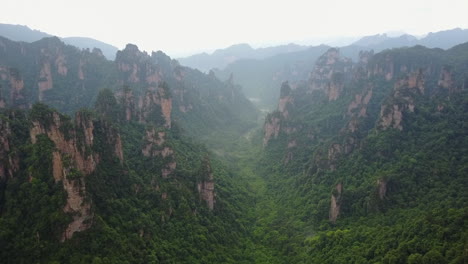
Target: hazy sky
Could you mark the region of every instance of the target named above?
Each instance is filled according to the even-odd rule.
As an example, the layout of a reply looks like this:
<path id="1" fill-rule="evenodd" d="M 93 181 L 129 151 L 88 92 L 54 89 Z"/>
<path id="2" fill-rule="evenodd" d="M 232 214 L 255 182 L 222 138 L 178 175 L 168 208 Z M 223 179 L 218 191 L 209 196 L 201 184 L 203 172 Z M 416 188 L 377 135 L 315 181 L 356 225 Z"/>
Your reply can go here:
<path id="1" fill-rule="evenodd" d="M 134 43 L 144 50 L 161 50 L 174 57 L 185 55 L 204 50 L 211 50 L 239 43 L 247 43 L 258 46 L 295 42 L 306 44 L 312 43 L 314 39 L 338 36 L 355 36 L 368 35 L 392 31 L 403 31 L 413 34 L 420 34 L 457 27 L 468 28 L 468 0 L 335 0 L 309 1 L 295 0 L 280 1 L 270 0 L 181 0 L 154 1 L 136 0 L 125 1 L 81 0 L 77 1 L 57 0 L 2 0 L 0 23 L 19 24 L 63 37 L 76 36 L 83 36 L 95 38 L 122 48 L 128 43 Z"/>

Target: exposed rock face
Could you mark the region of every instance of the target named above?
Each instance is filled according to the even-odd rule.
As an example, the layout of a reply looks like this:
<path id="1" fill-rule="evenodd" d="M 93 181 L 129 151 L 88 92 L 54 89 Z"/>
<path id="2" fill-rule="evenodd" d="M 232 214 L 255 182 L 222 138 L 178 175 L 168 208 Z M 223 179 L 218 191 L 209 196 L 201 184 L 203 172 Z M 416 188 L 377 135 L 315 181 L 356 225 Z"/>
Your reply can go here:
<path id="1" fill-rule="evenodd" d="M 403 116 L 402 110 L 399 105 L 395 105 L 389 106 L 382 105 L 380 115 L 380 125 L 382 128 L 384 130 L 391 127 L 400 130 L 404 129 L 403 128 L 401 124 Z"/>
<path id="2" fill-rule="evenodd" d="M 13 178 L 15 173 L 19 170 L 19 159 L 17 155 L 11 153 L 12 147 L 10 141 L 11 131 L 10 124 L 6 121 L 0 118 L 0 181 L 1 183 L 9 178 Z"/>
<path id="3" fill-rule="evenodd" d="M 438 81 L 438 85 L 443 88 L 447 89 L 450 91 L 452 91 L 454 87 L 454 83 L 451 71 L 450 72 L 450 68 L 446 67 L 443 67 L 441 71 L 440 76 Z"/>
<path id="4" fill-rule="evenodd" d="M 131 120 L 134 118 L 140 122 L 145 123 L 158 123 L 159 116 L 163 118 L 161 125 L 167 128 L 171 127 L 172 102 L 167 85 L 163 83 L 158 87 L 149 87 L 142 96 L 135 98 L 131 89 L 125 88 L 115 94 L 118 101 L 123 107 L 125 111 L 125 117 L 127 121 Z"/>
<path id="5" fill-rule="evenodd" d="M 134 118 L 138 115 L 136 110 L 135 101 L 134 95 L 132 90 L 126 87 L 125 88 L 121 90 L 116 93 L 116 97 L 121 105 L 123 106 L 125 113 L 125 120 L 128 121 L 132 120 Z"/>
<path id="6" fill-rule="evenodd" d="M 341 74 L 339 73 L 334 73 L 332 76 L 331 80 L 326 89 L 326 92 L 328 96 L 329 101 L 333 101 L 337 99 L 338 99 L 339 95 L 343 92 L 344 86 L 343 80 L 341 79 L 343 78 Z"/>
<path id="7" fill-rule="evenodd" d="M 122 141 L 121 140 L 120 134 L 116 134 L 116 136 L 114 140 L 109 142 L 112 144 L 113 142 L 115 147 L 114 150 L 114 155 L 119 159 L 121 164 L 122 164 L 124 160 L 123 153 Z"/>
<path id="8" fill-rule="evenodd" d="M 163 88 L 159 88 L 158 90 L 161 97 L 161 101 L 160 103 L 162 111 L 163 116 L 165 120 L 165 126 L 168 128 L 172 127 L 171 126 L 171 119 L 172 103 L 172 99 L 168 97 L 167 93 Z"/>
<path id="9" fill-rule="evenodd" d="M 383 179 L 378 179 L 380 180 L 377 180 L 378 189 L 378 193 L 379 197 L 381 200 L 385 198 L 387 190 L 387 181 Z"/>
<path id="10" fill-rule="evenodd" d="M 331 101 L 336 100 L 342 92 L 344 87 L 344 80 L 348 78 L 349 73 L 351 73 L 352 66 L 352 62 L 349 58 L 340 57 L 339 50 L 335 48 L 331 48 L 317 60 L 314 70 L 311 72 L 309 80 L 309 90 L 320 90 L 325 91 L 330 102 Z"/>
<path id="11" fill-rule="evenodd" d="M 267 146 L 271 138 L 277 138 L 279 134 L 280 130 L 280 118 L 276 117 L 272 115 L 268 115 L 264 126 L 264 131 L 263 146 Z"/>
<path id="12" fill-rule="evenodd" d="M 369 103 L 372 97 L 372 91 L 370 88 L 368 91 L 363 94 L 356 94 L 354 100 L 349 104 L 347 114 L 351 117 L 358 109 L 357 113 L 357 117 L 365 117 L 367 113 L 367 106 Z"/>
<path id="13" fill-rule="evenodd" d="M 153 128 L 146 130 L 145 136 L 144 141 L 145 139 L 145 144 L 142 150 L 143 155 L 147 157 L 160 157 L 164 159 L 168 160 L 161 172 L 162 177 L 166 178 L 172 174 L 175 170 L 177 166 L 174 155 L 174 150 L 168 146 L 164 146 L 166 133 L 167 132 L 161 131 L 157 131 Z"/>
<path id="14" fill-rule="evenodd" d="M 4 81 L 6 85 L 5 89 L 6 93 L 4 94 L 2 93 L 2 89 L 0 89 L 0 108 L 4 108 L 11 104 L 19 108 L 26 108 L 26 105 L 24 103 L 24 89 L 25 85 L 23 80 L 18 70 L 14 68 L 4 67 L 0 66 L 0 81 Z M 8 99 L 8 97 L 8 90 L 10 95 Z"/>
<path id="15" fill-rule="evenodd" d="M 388 55 L 387 54 L 383 60 L 383 62 L 374 64 L 374 66 L 371 73 L 373 75 L 380 76 L 384 76 L 387 81 L 389 81 L 393 79 L 395 69 L 393 59 Z"/>
<path id="16" fill-rule="evenodd" d="M 62 181 L 64 188 L 68 195 L 66 205 L 64 209 L 64 212 L 73 214 L 73 220 L 67 227 L 65 231 L 62 236 L 62 241 L 64 241 L 72 238 L 73 234 L 76 232 L 80 232 L 86 230 L 90 228 L 92 224 L 93 215 L 91 211 L 91 204 L 86 201 L 86 195 L 83 194 L 86 192 L 84 180 L 83 178 L 72 180 L 66 179 L 67 175 L 65 172 L 64 178 L 66 178 Z"/>
<path id="17" fill-rule="evenodd" d="M 343 187 L 341 183 L 340 183 L 335 186 L 335 189 L 331 196 L 331 202 L 330 206 L 329 219 L 332 223 L 336 223 L 336 221 L 340 213 L 340 209 L 341 205 Z"/>
<path id="18" fill-rule="evenodd" d="M 44 115 L 42 120 L 33 120 L 30 132 L 30 137 L 33 144 L 37 143 L 37 136 L 44 133 L 55 145 L 56 149 L 52 154 L 52 162 L 53 176 L 56 182 L 62 182 L 63 187 L 67 194 L 67 201 L 63 211 L 72 214 L 73 220 L 67 227 L 61 238 L 62 241 L 72 238 L 73 234 L 88 229 L 92 224 L 93 215 L 91 211 L 91 204 L 86 194 L 86 187 L 85 176 L 93 172 L 100 160 L 100 154 L 96 153 L 86 153 L 86 147 L 92 147 L 94 143 L 94 134 L 95 126 L 90 116 L 80 112 L 76 114 L 73 130 L 68 124 L 64 129 L 65 122 L 69 122 L 56 112 L 51 112 Z M 107 143 L 115 149 L 114 155 L 123 161 L 122 145 L 119 134 L 115 131 L 103 124 L 106 135 Z M 71 161 L 68 165 L 63 162 L 65 157 Z M 82 139 L 77 135 L 83 135 Z"/>
<path id="19" fill-rule="evenodd" d="M 53 82 L 51 68 L 50 62 L 47 61 L 42 65 L 38 82 L 39 94 L 39 101 L 43 101 L 44 92 L 53 88 Z"/>
<path id="20" fill-rule="evenodd" d="M 204 158 L 206 159 L 202 162 L 202 166 L 200 172 L 202 177 L 201 181 L 197 183 L 197 189 L 200 195 L 200 199 L 206 202 L 209 209 L 212 210 L 214 209 L 215 199 L 215 192 L 213 172 L 212 172 L 210 163 L 208 158 Z"/>
<path id="21" fill-rule="evenodd" d="M 403 130 L 402 122 L 405 111 L 414 113 L 415 105 L 413 97 L 424 94 L 425 88 L 424 84 L 425 84 L 424 76 L 422 70 L 410 73 L 404 78 L 397 81 L 394 86 L 394 91 L 390 103 L 384 104 L 381 106 L 379 127 L 384 130 L 391 127 L 399 130 Z"/>
<path id="22" fill-rule="evenodd" d="M 59 54 L 55 60 L 55 65 L 57 69 L 58 74 L 63 75 L 61 76 L 66 76 L 68 71 L 67 67 L 66 66 L 66 60 L 63 54 Z"/>
<path id="23" fill-rule="evenodd" d="M 60 116 L 57 112 L 53 112 L 51 117 L 52 123 L 46 125 L 38 121 L 33 121 L 33 126 L 30 131 L 30 135 L 32 143 L 35 144 L 37 135 L 41 134 L 45 134 L 55 143 L 56 147 L 61 153 L 68 154 L 75 162 L 76 168 L 86 174 L 90 173 L 94 170 L 99 159 L 99 157 L 92 154 L 86 156 L 85 153 L 84 146 L 79 147 L 78 140 L 76 137 L 76 131 L 68 132 L 71 134 L 69 139 L 66 138 L 65 134 L 61 131 L 62 121 Z"/>
<path id="24" fill-rule="evenodd" d="M 154 151 L 154 147 L 156 146 L 160 147 L 164 144 L 165 140 L 165 132 L 162 131 L 158 132 L 153 128 L 154 129 L 146 130 L 145 138 L 146 144 L 142 150 L 143 155 L 147 157 L 159 155 L 159 153 Z"/>

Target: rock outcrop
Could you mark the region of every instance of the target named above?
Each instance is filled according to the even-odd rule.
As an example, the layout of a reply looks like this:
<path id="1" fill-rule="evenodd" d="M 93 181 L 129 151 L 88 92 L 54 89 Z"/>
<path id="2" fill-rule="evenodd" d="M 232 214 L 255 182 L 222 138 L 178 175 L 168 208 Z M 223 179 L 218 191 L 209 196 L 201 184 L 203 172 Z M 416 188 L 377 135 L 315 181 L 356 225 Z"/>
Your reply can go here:
<path id="1" fill-rule="evenodd" d="M 71 238 L 75 232 L 83 231 L 91 227 L 93 218 L 93 214 L 91 208 L 91 202 L 86 193 L 86 176 L 93 172 L 100 161 L 103 154 L 87 151 L 87 149 L 92 148 L 95 143 L 94 137 L 95 126 L 94 121 L 89 114 L 81 112 L 77 113 L 74 123 L 70 124 L 72 122 L 53 110 L 43 114 L 39 117 L 33 117 L 30 132 L 30 137 L 33 144 L 37 142 L 38 135 L 44 134 L 55 144 L 55 149 L 52 153 L 52 168 L 53 176 L 56 182 L 61 182 L 67 194 L 67 201 L 63 211 L 72 215 L 73 219 L 68 225 L 62 236 L 61 240 L 64 241 Z M 106 144 L 115 150 L 113 154 L 123 163 L 122 144 L 118 133 L 104 122 L 99 125 L 105 130 Z M 70 161 L 65 163 L 64 160 Z"/>
<path id="2" fill-rule="evenodd" d="M 211 167 L 210 163 L 208 158 L 205 158 L 202 163 L 201 168 L 199 172 L 199 177 L 200 175 L 201 179 L 197 184 L 197 189 L 201 200 L 205 201 L 207 205 L 210 210 L 213 210 L 216 202 L 215 197 L 215 190 L 213 173 Z"/>
<path id="3" fill-rule="evenodd" d="M 11 133 L 12 133 L 9 122 L 0 118 L 0 182 L 3 182 L 9 179 L 14 177 L 16 172 L 19 170 L 19 159 L 18 155 L 11 152 L 13 147 L 10 141 Z"/>
<path id="4" fill-rule="evenodd" d="M 336 221 L 340 213 L 340 209 L 342 201 L 342 197 L 343 187 L 341 183 L 338 183 L 335 187 L 333 193 L 332 191 L 331 199 L 329 215 L 329 221 L 333 223 L 336 223 Z"/>
<path id="5" fill-rule="evenodd" d="M 391 127 L 399 130 L 403 130 L 403 124 L 402 126 L 403 117 L 405 112 L 414 112 L 415 108 L 415 101 L 414 97 L 423 95 L 425 90 L 425 81 L 423 72 L 420 69 L 419 71 L 410 73 L 405 77 L 395 82 L 394 91 L 388 103 L 381 105 L 379 128 L 385 130 Z"/>
<path id="6" fill-rule="evenodd" d="M 309 77 L 309 86 L 310 92 L 314 90 L 321 90 L 325 92 L 329 101 L 337 100 L 343 91 L 345 79 L 348 79 L 352 68 L 352 62 L 350 59 L 340 56 L 339 50 L 335 48 L 331 48 L 317 60 L 314 68 Z"/>
<path id="7" fill-rule="evenodd" d="M 167 178 L 176 170 L 177 164 L 174 154 L 174 150 L 169 146 L 165 145 L 166 139 L 165 140 L 166 132 L 161 130 L 158 131 L 154 128 L 150 128 L 146 130 L 144 139 L 145 143 L 142 149 L 142 154 L 146 157 L 152 157 L 161 158 L 165 160 L 165 164 L 161 171 L 162 178 Z"/>
<path id="8" fill-rule="evenodd" d="M 279 134 L 281 126 L 280 123 L 280 118 L 274 115 L 275 114 L 271 114 L 266 117 L 266 120 L 264 126 L 264 131 L 263 146 L 267 146 L 269 141 L 273 138 L 277 138 Z"/>
<path id="9" fill-rule="evenodd" d="M 381 200 L 385 198 L 386 197 L 387 189 L 387 181 L 384 179 L 379 179 L 378 181 L 377 179 L 378 195 Z"/>

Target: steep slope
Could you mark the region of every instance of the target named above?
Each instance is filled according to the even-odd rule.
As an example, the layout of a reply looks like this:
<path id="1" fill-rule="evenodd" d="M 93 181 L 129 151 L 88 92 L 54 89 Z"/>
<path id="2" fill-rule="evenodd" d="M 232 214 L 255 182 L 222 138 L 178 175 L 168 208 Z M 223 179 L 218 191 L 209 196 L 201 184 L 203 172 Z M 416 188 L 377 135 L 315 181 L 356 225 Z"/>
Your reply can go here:
<path id="1" fill-rule="evenodd" d="M 231 81 L 221 82 L 212 74 L 204 74 L 196 70 L 180 66 L 178 62 L 159 51 L 149 55 L 138 50 L 137 46 L 129 44 L 124 50 L 118 52 L 114 62 L 106 60 L 100 51 L 96 49 L 91 52 L 87 50 L 79 50 L 72 46 L 66 45 L 57 38 L 44 39 L 30 44 L 14 42 L 0 37 L 0 107 L 9 107 L 28 108 L 37 101 L 50 105 L 65 113 L 71 114 L 83 107 L 91 107 L 96 100 L 99 90 L 106 88 L 120 92 L 116 95 L 127 101 L 129 114 L 132 110 L 139 111 L 138 115 L 146 117 L 151 113 L 150 105 L 158 100 L 163 100 L 164 106 L 163 111 L 167 120 L 172 116 L 189 135 L 196 136 L 212 137 L 213 133 L 226 133 L 233 130 L 240 134 L 256 121 L 256 109 L 243 95 L 239 87 Z M 160 90 L 164 86 L 165 91 Z"/>
<path id="2" fill-rule="evenodd" d="M 98 96 L 95 111 L 84 110 L 77 112 L 73 120 L 42 104 L 35 104 L 30 111 L 14 110 L 4 110 L 1 115 L 0 176 L 0 243 L 3 247 L 1 258 L 4 263 L 33 262 L 88 263 L 101 261 L 115 263 L 164 263 L 168 262 L 187 263 L 231 263 L 246 260 L 250 257 L 242 255 L 242 245 L 247 238 L 244 224 L 237 218 L 244 213 L 241 205 L 248 204 L 242 190 L 233 181 L 222 164 L 212 159 L 204 147 L 192 143 L 176 130 L 168 128 L 166 119 L 159 123 L 150 120 L 127 120 L 124 107 L 117 102 L 114 96 L 108 89 Z"/>
<path id="3" fill-rule="evenodd" d="M 33 43 L 15 42 L 0 38 L 1 88 L 0 121 L 0 244 L 3 248 L 0 258 L 6 263 L 29 262 L 92 263 L 252 263 L 252 255 L 242 246 L 251 243 L 245 215 L 252 202 L 242 183 L 236 182 L 231 171 L 197 142 L 204 142 L 221 149 L 220 141 L 239 137 L 256 123 L 256 110 L 232 81 L 221 82 L 212 73 L 208 75 L 182 66 L 161 52 L 153 52 L 150 56 L 131 44 L 117 54 L 115 62 L 107 61 L 99 51 L 81 51 L 74 47 L 66 45 L 57 38 L 44 39 Z M 69 114 L 75 114 L 73 119 L 45 105 L 50 104 Z"/>
<path id="4" fill-rule="evenodd" d="M 468 44 L 463 44 L 446 51 L 419 46 L 385 51 L 377 54 L 361 52 L 358 64 L 341 56 L 337 49 L 331 49 L 318 59 L 308 81 L 296 88 L 291 88 L 287 82 L 283 84 L 277 111 L 268 115 L 264 127 L 264 145 L 266 153 L 263 162 L 268 168 L 264 174 L 270 185 L 270 192 L 275 194 L 279 210 L 285 212 L 272 221 L 284 226 L 278 237 L 286 236 L 297 243 L 292 248 L 288 242 L 278 244 L 278 255 L 297 262 L 316 263 L 403 263 L 417 261 L 444 263 L 463 263 L 466 259 L 466 224 L 462 219 L 466 217 L 468 205 L 466 174 L 466 158 L 468 154 L 468 143 L 465 136 L 466 131 Z"/>

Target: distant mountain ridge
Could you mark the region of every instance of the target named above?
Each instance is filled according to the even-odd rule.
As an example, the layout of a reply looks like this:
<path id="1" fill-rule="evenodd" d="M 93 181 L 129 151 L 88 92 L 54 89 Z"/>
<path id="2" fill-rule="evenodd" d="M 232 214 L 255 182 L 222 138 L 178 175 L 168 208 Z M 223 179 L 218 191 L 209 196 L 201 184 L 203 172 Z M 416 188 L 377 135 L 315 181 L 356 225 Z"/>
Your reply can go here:
<path id="1" fill-rule="evenodd" d="M 428 33 L 426 36 L 420 39 L 414 36 L 408 34 L 404 34 L 396 37 L 389 37 L 386 33 L 369 36 L 365 36 L 352 44 L 354 46 L 371 47 L 379 51 L 388 48 L 393 48 L 397 47 L 421 45 L 430 48 L 438 48 L 447 49 L 464 42 L 468 41 L 468 29 L 453 28 L 454 29 Z"/>
<path id="2" fill-rule="evenodd" d="M 243 43 L 230 46 L 224 49 L 219 49 L 210 54 L 206 53 L 202 53 L 183 58 L 178 58 L 178 61 L 183 65 L 198 69 L 205 72 L 215 68 L 223 69 L 229 64 L 242 59 L 264 59 L 275 55 L 299 51 L 307 49 L 309 47 L 292 43 L 284 45 L 254 49 L 248 44 Z"/>
<path id="3" fill-rule="evenodd" d="M 279 97 L 279 91 L 277 88 L 285 81 L 289 81 L 293 87 L 301 80 L 307 79 L 311 69 L 317 58 L 331 46 L 323 45 L 320 46 L 312 46 L 300 51 L 279 54 L 262 59 L 240 59 L 228 65 L 223 69 L 219 69 L 215 71 L 216 75 L 221 79 L 226 79 L 233 75 L 234 81 L 242 86 L 247 97 L 252 98 L 259 103 L 262 107 L 269 108 L 275 107 Z M 379 34 L 362 38 L 348 46 L 340 47 L 340 53 L 354 61 L 358 60 L 360 51 L 368 51 L 373 50 L 375 53 L 388 49 L 420 45 L 432 48 L 437 48 L 448 49 L 454 46 L 468 41 L 468 29 L 455 28 L 455 29 L 431 33 L 420 39 L 413 36 L 405 34 L 397 37 L 391 37 L 386 34 Z M 182 65 L 184 60 L 179 60 Z"/>
<path id="4" fill-rule="evenodd" d="M 218 49 L 211 54 L 205 53 L 194 54 L 194 55 L 177 59 L 181 64 L 190 67 L 206 72 L 212 69 L 216 69 L 223 70 L 230 64 L 243 59 L 252 59 L 261 60 L 281 54 L 305 51 L 315 46 L 299 45 L 292 43 L 285 45 L 274 46 L 263 48 L 254 49 L 249 44 L 243 43 L 233 45 L 223 49 Z M 350 45 L 342 46 L 343 47 L 354 46 L 372 48 L 377 52 L 388 48 L 392 48 L 408 46 L 422 45 L 431 48 L 437 48 L 448 49 L 458 44 L 468 41 L 468 29 L 455 28 L 453 29 L 429 33 L 424 37 L 420 39 L 412 35 L 407 34 L 403 34 L 399 36 L 390 36 L 386 33 L 367 36 L 361 38 Z"/>
<path id="5" fill-rule="evenodd" d="M 26 26 L 21 25 L 1 24 L 0 22 L 0 35 L 14 41 L 22 41 L 30 43 L 34 42 L 47 37 L 52 37 L 53 35 L 37 30 L 31 29 Z M 84 37 L 67 37 L 63 38 L 59 38 L 66 44 L 75 46 L 81 49 L 91 49 L 96 48 L 100 49 L 105 57 L 110 60 L 114 60 L 117 52 L 118 48 L 114 46 L 109 44 L 92 38 Z"/>

